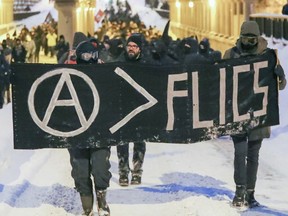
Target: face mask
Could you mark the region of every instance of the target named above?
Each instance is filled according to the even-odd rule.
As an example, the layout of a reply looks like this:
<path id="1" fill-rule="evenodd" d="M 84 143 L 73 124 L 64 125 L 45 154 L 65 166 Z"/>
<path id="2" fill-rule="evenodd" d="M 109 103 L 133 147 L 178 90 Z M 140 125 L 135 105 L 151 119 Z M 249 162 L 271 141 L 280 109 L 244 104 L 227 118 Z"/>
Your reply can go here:
<path id="1" fill-rule="evenodd" d="M 191 47 L 189 45 L 185 45 L 184 48 L 184 54 L 189 54 L 191 51 Z"/>
<path id="2" fill-rule="evenodd" d="M 81 54 L 81 58 L 83 61 L 90 62 L 94 62 L 98 60 L 98 52 L 92 52 L 94 53 L 89 52 L 91 53 L 83 53 Z"/>
<path id="3" fill-rule="evenodd" d="M 240 40 L 241 42 L 241 46 L 244 50 L 248 50 L 253 49 L 256 45 L 257 47 L 258 41 L 258 37 L 256 36 L 241 36 Z"/>

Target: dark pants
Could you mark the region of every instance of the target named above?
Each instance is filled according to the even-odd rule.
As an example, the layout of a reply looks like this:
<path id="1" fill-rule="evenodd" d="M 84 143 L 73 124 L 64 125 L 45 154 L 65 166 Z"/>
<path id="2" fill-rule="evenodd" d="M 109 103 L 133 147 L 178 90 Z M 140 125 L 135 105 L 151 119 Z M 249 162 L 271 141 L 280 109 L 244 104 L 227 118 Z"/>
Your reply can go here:
<path id="1" fill-rule="evenodd" d="M 5 89 L 5 85 L 4 80 L 3 82 L 1 75 L 0 78 L 0 108 L 2 108 L 4 104 Z"/>
<path id="2" fill-rule="evenodd" d="M 248 141 L 247 136 L 232 136 L 232 137 L 234 144 L 234 180 L 237 186 L 238 185 L 245 185 L 247 189 L 255 189 L 255 186 L 257 178 L 258 165 L 259 155 L 259 151 L 261 147 L 262 140 Z"/>
<path id="3" fill-rule="evenodd" d="M 141 175 L 143 171 L 142 168 L 144 160 L 144 158 L 146 150 L 146 143 L 144 142 L 136 142 L 134 143 L 133 154 L 132 162 L 133 164 L 133 170 L 131 170 L 132 174 L 136 174 Z M 118 165 L 120 175 L 128 175 L 130 171 L 129 162 L 129 145 L 128 143 L 126 144 L 117 146 L 117 152 L 119 163 L 119 167 Z"/>
<path id="4" fill-rule="evenodd" d="M 77 191 L 82 195 L 89 195 L 93 194 L 93 186 L 91 178 L 91 174 L 93 177 L 96 190 L 101 190 L 105 189 L 109 187 L 109 182 L 112 176 L 109 170 L 111 166 L 109 161 L 110 155 L 110 146 L 109 148 L 77 149 L 68 149 L 70 156 L 70 161 L 72 168 L 71 174 L 74 180 Z"/>

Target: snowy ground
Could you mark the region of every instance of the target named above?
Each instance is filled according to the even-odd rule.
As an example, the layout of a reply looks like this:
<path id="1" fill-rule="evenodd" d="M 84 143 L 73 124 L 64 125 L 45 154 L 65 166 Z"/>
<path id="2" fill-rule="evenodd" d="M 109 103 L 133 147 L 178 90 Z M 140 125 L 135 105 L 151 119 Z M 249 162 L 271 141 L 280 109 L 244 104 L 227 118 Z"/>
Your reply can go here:
<path id="1" fill-rule="evenodd" d="M 123 188 L 118 185 L 118 176 L 116 148 L 112 147 L 111 164 L 112 175 L 111 186 L 108 191 L 108 200 L 112 216 L 159 216 L 232 216 L 236 215 L 249 216 L 288 216 L 288 174 L 287 170 L 288 158 L 288 113 L 287 88 L 280 93 L 280 120 L 281 124 L 272 128 L 272 135 L 270 139 L 264 140 L 260 155 L 260 161 L 258 179 L 256 189 L 256 197 L 263 207 L 252 210 L 241 212 L 229 205 L 234 194 L 233 169 L 233 145 L 228 136 L 216 140 L 187 145 L 165 144 L 148 143 L 144 166 L 143 181 L 142 185 Z M 78 215 L 82 212 L 79 196 L 73 189 L 74 185 L 73 180 L 70 174 L 71 170 L 67 149 L 17 150 L 13 149 L 12 109 L 11 102 L 0 111 L 0 215 L 7 216 L 19 215 L 24 216 L 61 216 Z M 271 44 L 270 47 L 278 48 L 280 60 L 285 69 L 288 77 L 288 47 L 276 46 Z"/>

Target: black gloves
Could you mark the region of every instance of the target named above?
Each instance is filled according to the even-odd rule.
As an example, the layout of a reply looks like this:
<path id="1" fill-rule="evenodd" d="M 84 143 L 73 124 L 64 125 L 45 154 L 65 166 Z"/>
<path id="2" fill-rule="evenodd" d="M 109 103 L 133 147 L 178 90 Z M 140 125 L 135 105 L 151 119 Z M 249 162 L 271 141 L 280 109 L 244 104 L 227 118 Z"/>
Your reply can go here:
<path id="1" fill-rule="evenodd" d="M 279 84 L 279 89 L 282 90 L 285 88 L 287 82 L 286 81 L 285 74 L 283 69 L 281 65 L 277 65 L 275 68 L 274 73 L 278 76 L 279 80 L 278 82 Z"/>

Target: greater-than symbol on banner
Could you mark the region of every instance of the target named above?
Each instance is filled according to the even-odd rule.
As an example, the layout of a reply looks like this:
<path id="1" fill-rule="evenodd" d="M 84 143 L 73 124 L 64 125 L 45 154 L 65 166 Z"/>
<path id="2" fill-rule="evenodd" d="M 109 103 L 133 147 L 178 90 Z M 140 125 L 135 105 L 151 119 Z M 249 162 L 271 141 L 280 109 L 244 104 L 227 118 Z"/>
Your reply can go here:
<path id="1" fill-rule="evenodd" d="M 114 72 L 125 80 L 134 88 L 148 100 L 148 102 L 138 107 L 133 110 L 121 120 L 109 129 L 112 134 L 114 133 L 122 127 L 138 114 L 145 110 L 146 110 L 150 108 L 155 105 L 158 101 L 141 86 L 130 77 L 125 71 L 118 67 L 114 70 Z"/>
<path id="2" fill-rule="evenodd" d="M 96 117 L 98 113 L 100 104 L 100 100 L 98 92 L 92 80 L 88 76 L 81 72 L 74 69 L 61 68 L 46 73 L 40 77 L 35 81 L 31 87 L 28 98 L 28 106 L 30 114 L 34 122 L 44 131 L 48 133 L 56 136 L 67 137 L 72 137 L 80 134 L 87 130 L 91 125 Z M 50 127 L 48 124 L 53 114 L 53 110 L 58 106 L 74 106 L 81 125 L 81 127 L 75 130 L 66 132 L 60 131 Z M 39 118 L 35 109 L 35 94 L 37 89 L 42 82 L 56 75 L 61 75 L 61 76 L 56 86 L 46 111 L 43 120 L 39 119 Z M 90 118 L 86 119 L 75 89 L 71 79 L 71 75 L 79 77 L 85 81 L 92 91 L 94 103 L 93 109 Z M 59 97 L 65 83 L 67 87 L 71 97 L 71 99 L 60 100 Z"/>

